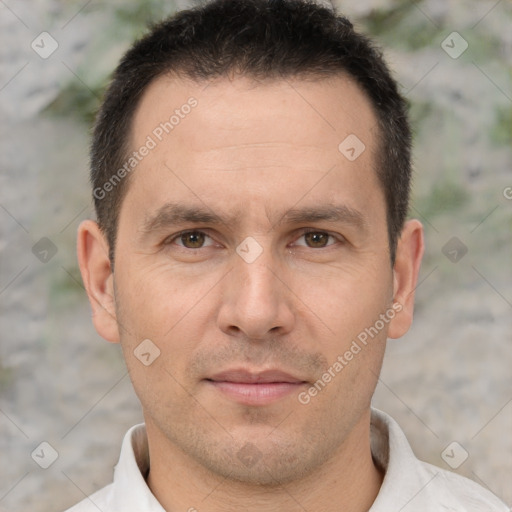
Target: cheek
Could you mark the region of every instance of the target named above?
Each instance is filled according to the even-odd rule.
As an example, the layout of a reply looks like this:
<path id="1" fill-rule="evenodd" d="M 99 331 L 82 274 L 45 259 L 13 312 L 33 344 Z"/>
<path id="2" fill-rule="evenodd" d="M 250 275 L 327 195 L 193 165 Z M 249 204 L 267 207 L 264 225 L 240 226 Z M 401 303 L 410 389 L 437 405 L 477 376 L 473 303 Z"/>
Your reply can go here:
<path id="1" fill-rule="evenodd" d="M 366 265 L 362 268 L 355 267 L 331 270 L 328 275 L 321 276 L 317 275 L 301 278 L 302 283 L 297 283 L 297 288 L 302 290 L 300 297 L 309 308 L 309 316 L 315 315 L 324 326 L 328 335 L 339 340 L 333 345 L 337 348 L 342 347 L 365 329 L 373 326 L 378 319 L 380 314 L 384 313 L 391 305 L 392 291 L 392 273 L 389 265 Z"/>
<path id="2" fill-rule="evenodd" d="M 198 311 L 208 307 L 208 301 L 210 294 L 216 283 L 215 276 L 204 275 L 199 278 L 188 273 L 181 272 L 167 263 L 163 263 L 144 265 L 143 263 L 127 268 L 126 272 L 120 272 L 119 281 L 119 303 L 123 321 L 127 322 L 129 329 L 138 335 L 163 341 L 173 337 L 172 333 L 184 322 L 188 322 Z"/>
<path id="3" fill-rule="evenodd" d="M 186 369 L 197 342 L 203 337 L 204 327 L 204 307 L 208 306 L 204 299 L 208 289 L 207 283 L 188 283 L 178 273 L 166 271 L 162 266 L 149 266 L 124 272 L 119 269 L 116 299 L 119 323 L 123 325 L 121 343 L 124 356 L 135 391 L 145 409 L 149 411 L 178 406 L 186 397 L 181 386 L 188 386 Z"/>

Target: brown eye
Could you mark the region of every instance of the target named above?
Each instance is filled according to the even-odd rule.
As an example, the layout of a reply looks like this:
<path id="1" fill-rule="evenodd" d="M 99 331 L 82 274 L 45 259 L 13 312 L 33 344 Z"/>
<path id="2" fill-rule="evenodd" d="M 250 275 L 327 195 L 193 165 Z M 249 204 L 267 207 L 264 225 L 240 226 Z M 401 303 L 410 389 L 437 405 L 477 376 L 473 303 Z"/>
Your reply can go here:
<path id="1" fill-rule="evenodd" d="M 179 238 L 181 243 L 184 247 L 192 249 L 196 249 L 201 248 L 204 244 L 206 236 L 204 233 L 197 231 L 194 231 L 181 234 Z"/>
<path id="2" fill-rule="evenodd" d="M 322 248 L 327 246 L 329 239 L 330 235 L 328 233 L 320 232 L 310 232 L 303 235 L 307 245 L 313 248 Z"/>

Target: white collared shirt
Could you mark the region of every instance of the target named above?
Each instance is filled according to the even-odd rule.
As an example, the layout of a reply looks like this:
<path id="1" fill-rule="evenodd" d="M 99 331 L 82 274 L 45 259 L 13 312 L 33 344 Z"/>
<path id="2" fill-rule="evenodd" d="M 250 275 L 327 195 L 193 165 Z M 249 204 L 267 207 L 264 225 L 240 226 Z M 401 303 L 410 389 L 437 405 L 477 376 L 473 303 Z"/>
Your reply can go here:
<path id="1" fill-rule="evenodd" d="M 471 480 L 419 460 L 415 457 L 403 432 L 397 423 L 388 415 L 376 409 L 372 409 L 371 426 L 371 437 L 372 455 L 377 465 L 385 471 L 385 476 L 379 493 L 369 512 L 510 512 L 509 508 L 490 492 Z M 144 424 L 139 424 L 129 429 L 124 438 L 119 461 L 115 469 L 113 482 L 65 512 L 157 512 L 165 512 L 147 485 L 145 479 L 149 469 L 149 456 L 147 439 Z"/>

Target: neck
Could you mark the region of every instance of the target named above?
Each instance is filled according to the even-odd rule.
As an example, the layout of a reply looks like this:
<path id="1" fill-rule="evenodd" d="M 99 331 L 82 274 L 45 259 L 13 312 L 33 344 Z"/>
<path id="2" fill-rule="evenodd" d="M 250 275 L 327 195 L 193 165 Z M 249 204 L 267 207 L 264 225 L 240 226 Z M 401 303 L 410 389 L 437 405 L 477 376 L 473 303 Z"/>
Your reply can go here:
<path id="1" fill-rule="evenodd" d="M 384 477 L 373 463 L 370 447 L 370 411 L 367 411 L 350 434 L 341 447 L 312 474 L 282 486 L 274 487 L 256 486 L 224 478 L 207 469 L 181 450 L 150 423 L 146 422 L 148 434 L 151 467 L 147 482 L 152 492 L 166 511 L 192 511 L 227 512 L 244 510 L 248 512 L 297 512 L 307 510 L 320 510 L 324 512 L 332 512 L 343 510 L 349 512 L 367 512 L 376 498 Z"/>

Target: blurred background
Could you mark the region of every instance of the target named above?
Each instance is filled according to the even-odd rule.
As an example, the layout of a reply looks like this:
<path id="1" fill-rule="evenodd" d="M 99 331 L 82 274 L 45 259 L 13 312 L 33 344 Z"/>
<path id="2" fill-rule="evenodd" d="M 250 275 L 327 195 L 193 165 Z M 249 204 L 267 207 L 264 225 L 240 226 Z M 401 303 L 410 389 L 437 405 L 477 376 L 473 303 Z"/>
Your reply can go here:
<path id="1" fill-rule="evenodd" d="M 75 251 L 76 228 L 82 219 L 92 218 L 87 155 L 91 122 L 109 76 L 121 55 L 151 21 L 155 21 L 195 2 L 162 0 L 0 0 L 0 301 L 0 510 L 42 512 L 63 510 L 110 481 L 125 430 L 143 420 L 118 347 L 99 338 L 91 323 L 90 311 L 77 266 Z M 509 0 L 362 0 L 336 2 L 337 8 L 380 44 L 410 104 L 415 136 L 415 175 L 411 214 L 425 224 L 427 248 L 417 292 L 417 306 L 414 327 L 402 340 L 391 340 L 373 405 L 390 413 L 404 429 L 418 458 L 474 479 L 512 506 L 512 227 L 512 29 L 512 8 Z"/>

